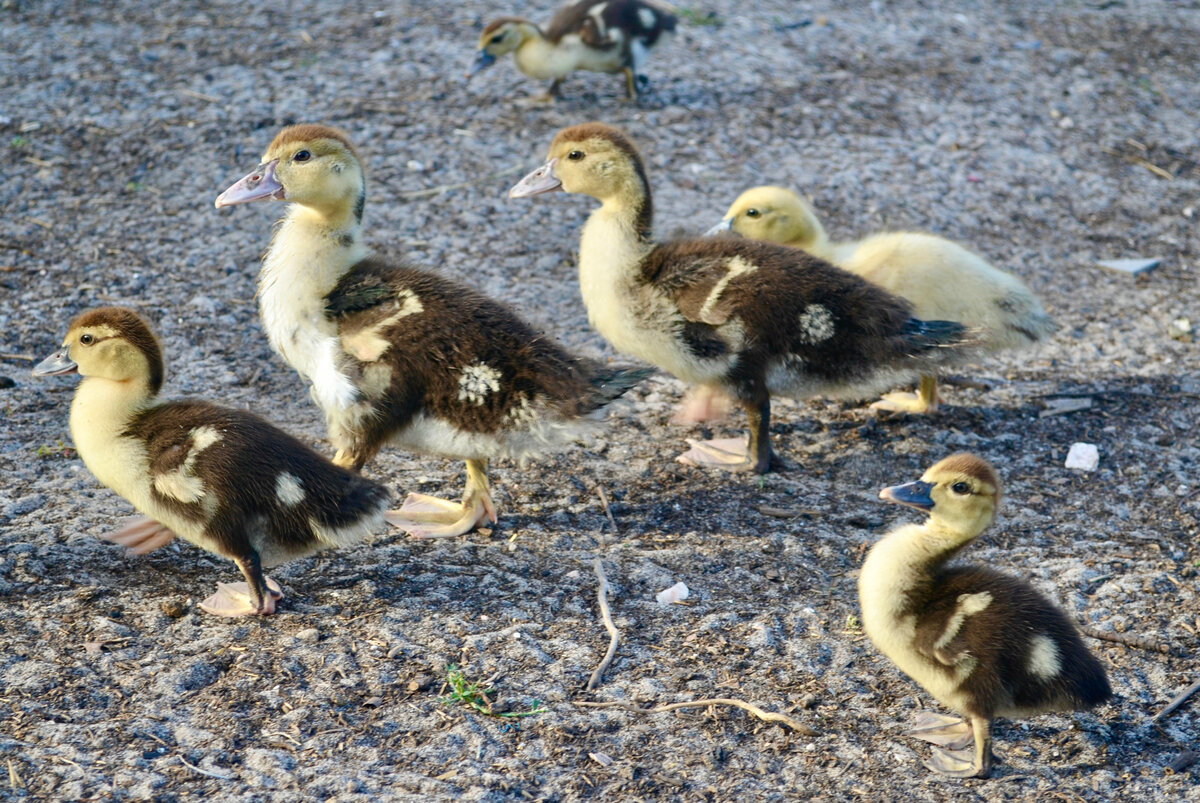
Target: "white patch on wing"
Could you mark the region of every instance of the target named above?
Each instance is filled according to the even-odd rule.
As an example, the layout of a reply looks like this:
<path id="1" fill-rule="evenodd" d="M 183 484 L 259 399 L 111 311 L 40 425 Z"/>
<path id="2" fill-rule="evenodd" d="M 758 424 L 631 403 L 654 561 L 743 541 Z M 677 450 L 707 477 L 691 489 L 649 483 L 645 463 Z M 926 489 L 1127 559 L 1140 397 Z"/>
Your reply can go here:
<path id="1" fill-rule="evenodd" d="M 717 319 L 713 317 L 713 310 L 727 286 L 731 281 L 739 276 L 748 274 L 757 270 L 757 266 L 739 257 L 734 257 L 726 263 L 727 272 L 715 285 L 701 308 L 698 316 L 701 321 L 712 324 L 720 324 L 725 319 Z"/>
<path id="2" fill-rule="evenodd" d="M 956 609 L 950 618 L 943 633 L 934 644 L 934 649 L 942 649 L 952 641 L 959 633 L 965 621 L 966 617 L 983 611 L 992 603 L 994 597 L 988 592 L 980 592 L 973 594 L 963 594 L 958 597 Z"/>
<path id="3" fill-rule="evenodd" d="M 458 400 L 472 403 L 481 407 L 489 394 L 499 391 L 501 374 L 500 372 L 484 363 L 480 362 L 467 366 L 462 370 L 459 380 L 459 387 Z"/>
<path id="4" fill-rule="evenodd" d="M 835 334 L 835 327 L 832 313 L 824 306 L 819 304 L 809 304 L 799 316 L 800 337 L 803 342 L 810 344 L 816 344 L 827 340 Z"/>
<path id="5" fill-rule="evenodd" d="M 189 504 L 198 502 L 206 496 L 206 491 L 202 482 L 194 473 L 194 465 L 200 453 L 222 439 L 221 433 L 212 426 L 205 425 L 192 429 L 189 433 L 190 447 L 181 464 L 174 469 L 154 476 L 153 487 L 161 494 Z"/>
<path id="6" fill-rule="evenodd" d="M 526 393 L 520 393 L 517 398 L 516 403 L 507 411 L 507 416 L 514 426 L 530 425 L 539 419 L 539 413 Z"/>
<path id="7" fill-rule="evenodd" d="M 1032 675 L 1048 680 L 1058 675 L 1061 670 L 1061 660 L 1057 644 L 1048 636 L 1040 634 L 1032 638 L 1027 668 Z"/>
<path id="8" fill-rule="evenodd" d="M 639 20 L 644 28 L 651 31 L 655 26 L 657 19 L 656 15 L 652 10 L 643 7 L 639 9 L 637 13 Z"/>
<path id="9" fill-rule="evenodd" d="M 398 291 L 393 305 L 394 311 L 385 318 L 370 326 L 344 335 L 341 339 L 342 349 L 361 362 L 376 362 L 392 346 L 391 342 L 382 335 L 386 329 L 405 317 L 423 312 L 424 308 L 418 296 L 411 289 L 405 288 Z"/>
<path id="10" fill-rule="evenodd" d="M 305 493 L 299 478 L 288 472 L 282 472 L 277 476 L 275 490 L 276 498 L 285 506 L 293 506 L 301 503 L 305 498 Z"/>

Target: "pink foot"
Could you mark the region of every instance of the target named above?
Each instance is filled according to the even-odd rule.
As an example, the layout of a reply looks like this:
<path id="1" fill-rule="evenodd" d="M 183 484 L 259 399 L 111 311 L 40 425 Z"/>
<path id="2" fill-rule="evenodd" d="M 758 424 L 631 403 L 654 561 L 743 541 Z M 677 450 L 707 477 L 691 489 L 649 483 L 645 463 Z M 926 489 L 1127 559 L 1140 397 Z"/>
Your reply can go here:
<path id="1" fill-rule="evenodd" d="M 176 534 L 166 526 L 148 517 L 138 516 L 128 519 L 122 527 L 114 532 L 101 535 L 102 538 L 126 547 L 133 555 L 145 555 L 166 545 L 176 538 Z"/>
<path id="2" fill-rule="evenodd" d="M 274 580 L 266 576 L 265 580 L 268 592 L 265 596 L 261 610 L 254 607 L 253 596 L 246 582 L 218 584 L 218 591 L 200 603 L 199 607 L 207 613 L 225 617 L 238 617 L 250 615 L 272 615 L 276 609 L 276 601 L 283 598 L 282 590 Z"/>

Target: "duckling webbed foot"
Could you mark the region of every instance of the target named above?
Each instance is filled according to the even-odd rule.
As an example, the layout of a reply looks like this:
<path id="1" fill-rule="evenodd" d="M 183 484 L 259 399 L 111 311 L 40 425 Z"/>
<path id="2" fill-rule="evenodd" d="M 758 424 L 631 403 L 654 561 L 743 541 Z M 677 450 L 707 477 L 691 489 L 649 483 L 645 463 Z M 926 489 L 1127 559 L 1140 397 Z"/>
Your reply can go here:
<path id="1" fill-rule="evenodd" d="M 495 524 L 498 520 L 495 504 L 491 498 L 486 475 L 486 461 L 468 460 L 466 489 L 461 504 L 423 494 L 410 493 L 401 508 L 384 514 L 388 522 L 402 529 L 415 538 L 453 537 L 463 535 L 488 522 Z"/>
<path id="2" fill-rule="evenodd" d="M 248 582 L 228 583 L 219 583 L 217 592 L 202 601 L 198 607 L 210 614 L 226 617 L 238 617 L 252 615 L 270 615 L 275 613 L 277 601 L 284 597 L 280 587 L 273 579 L 264 576 L 264 589 L 261 604 L 256 604 L 254 593 Z"/>
<path id="3" fill-rule="evenodd" d="M 132 555 L 145 555 L 162 547 L 174 540 L 176 534 L 169 528 L 157 521 L 143 516 L 129 518 L 122 527 L 114 532 L 100 535 L 104 539 L 126 547 Z"/>
<path id="4" fill-rule="evenodd" d="M 973 743 L 973 732 L 969 723 L 961 718 L 927 712 L 920 713 L 914 720 L 914 724 L 907 734 L 924 741 L 954 750 L 960 750 Z"/>
<path id="5" fill-rule="evenodd" d="M 718 467 L 728 471 L 764 474 L 774 469 L 782 470 L 787 467 L 774 455 L 770 445 L 769 428 L 770 412 L 768 399 L 760 403 L 746 405 L 750 434 L 748 439 L 717 439 L 704 442 L 688 440 L 691 449 L 678 457 L 678 461 L 688 465 L 706 465 Z"/>
<path id="6" fill-rule="evenodd" d="M 929 761 L 922 762 L 926 768 L 950 777 L 989 777 L 994 759 L 991 747 L 990 722 L 974 717 L 967 721 L 952 717 L 925 712 L 919 716 L 910 734 L 934 744 Z"/>
<path id="7" fill-rule="evenodd" d="M 878 401 L 871 404 L 869 409 L 888 412 L 923 414 L 935 412 L 938 406 L 937 378 L 932 376 L 921 376 L 920 385 L 917 393 L 895 392 L 886 394 Z"/>

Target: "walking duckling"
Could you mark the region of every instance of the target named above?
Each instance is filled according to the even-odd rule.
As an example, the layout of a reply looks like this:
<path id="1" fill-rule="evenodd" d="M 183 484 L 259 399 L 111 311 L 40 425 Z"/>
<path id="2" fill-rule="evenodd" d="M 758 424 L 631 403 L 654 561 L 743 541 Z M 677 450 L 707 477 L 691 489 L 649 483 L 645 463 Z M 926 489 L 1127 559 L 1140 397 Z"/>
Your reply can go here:
<path id="1" fill-rule="evenodd" d="M 721 223 L 709 231 L 709 235 L 728 230 L 752 239 L 778 243 L 798 248 L 832 263 L 910 301 L 917 318 L 953 320 L 962 323 L 976 333 L 979 352 L 994 352 L 1027 347 L 1052 335 L 1058 328 L 1033 293 L 1016 277 L 993 266 L 977 254 L 952 241 L 931 234 L 915 232 L 883 232 L 853 242 L 832 243 L 811 206 L 794 191 L 774 186 L 759 186 L 743 192 L 730 207 Z M 938 400 L 937 373 L 922 374 L 917 394 L 892 392 L 870 406 L 875 409 L 900 412 L 923 413 L 935 411 Z"/>
<path id="2" fill-rule="evenodd" d="M 285 128 L 271 141 L 258 168 L 217 197 L 217 208 L 272 198 L 290 203 L 265 255 L 259 279 L 259 310 L 272 347 L 310 384 L 313 398 L 324 413 L 337 464 L 358 470 L 389 441 L 413 452 L 466 460 L 467 478 L 462 504 L 411 493 L 400 510 L 387 513 L 387 520 L 416 536 L 456 536 L 497 518 L 487 479 L 488 460 L 503 457 L 521 460 L 573 442 L 605 406 L 648 375 L 650 371 L 612 368 L 573 356 L 517 317 L 509 308 L 465 286 L 432 273 L 370 256 L 363 242 L 365 179 L 362 162 L 346 134 L 331 127 L 309 124 Z"/>
<path id="3" fill-rule="evenodd" d="M 579 261 L 580 286 L 591 324 L 618 350 L 638 357 L 689 383 L 734 397 L 746 411 L 750 426 L 748 447 L 743 440 L 697 443 L 683 460 L 764 474 L 773 466 L 769 434 L 771 394 L 805 397 L 814 395 L 853 396 L 876 391 L 900 378 L 962 356 L 967 347 L 961 324 L 913 319 L 908 304 L 872 284 L 802 252 L 776 245 L 732 238 L 693 238 L 657 244 L 653 239 L 651 191 L 640 155 L 622 132 L 601 123 L 588 123 L 559 131 L 550 146 L 548 162 L 512 187 L 510 197 L 524 197 L 558 190 L 589 195 L 603 203 L 590 216 L 582 232 Z"/>
<path id="4" fill-rule="evenodd" d="M 471 77 L 511 51 L 518 68 L 533 79 L 553 79 L 542 100 L 552 100 L 558 96 L 560 86 L 566 75 L 575 70 L 609 73 L 623 72 L 625 79 L 627 96 L 635 101 L 649 83 L 644 71 L 649 51 L 675 30 L 677 21 L 674 15 L 641 0 L 581 0 L 560 8 L 544 31 L 530 20 L 508 17 L 497 19 L 486 25 L 480 37 L 477 57 L 467 77 Z"/>
<path id="5" fill-rule="evenodd" d="M 929 768 L 958 777 L 987 777 L 993 761 L 990 724 L 995 717 L 1018 717 L 1047 712 L 1086 709 L 1107 701 L 1111 693 L 1105 670 L 1084 644 L 1066 613 L 1023 580 L 980 565 L 946 565 L 994 521 L 1001 497 L 1001 484 L 993 468 L 981 458 L 966 453 L 949 456 L 928 469 L 919 481 L 881 490 L 880 498 L 930 513 L 925 524 L 907 524 L 894 529 L 872 548 L 862 566 L 858 584 L 864 630 L 878 649 L 940 702 L 965 716 L 967 721 L 933 715 L 922 716 L 913 735 L 936 744 Z"/>
<path id="6" fill-rule="evenodd" d="M 156 402 L 165 374 L 160 345 L 143 319 L 127 308 L 105 307 L 84 312 L 72 321 L 61 349 L 40 363 L 32 372 L 39 377 L 77 373 L 83 377 L 71 404 L 70 429 L 78 453 L 92 474 L 149 518 L 106 537 L 143 554 L 161 546 L 177 534 L 198 547 L 233 560 L 247 582 L 220 585 L 218 592 L 199 605 L 204 611 L 225 616 L 272 614 L 282 591 L 261 569 L 330 548 L 359 542 L 382 524 L 388 495 L 382 486 L 329 463 L 301 442 L 250 413 L 191 400 Z"/>

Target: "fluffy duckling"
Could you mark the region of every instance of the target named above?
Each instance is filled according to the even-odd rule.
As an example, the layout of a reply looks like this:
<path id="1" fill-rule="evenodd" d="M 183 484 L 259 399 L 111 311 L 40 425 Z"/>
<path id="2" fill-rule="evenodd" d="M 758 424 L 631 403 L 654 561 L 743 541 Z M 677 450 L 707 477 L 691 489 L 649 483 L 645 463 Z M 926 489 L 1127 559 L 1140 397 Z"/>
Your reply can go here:
<path id="1" fill-rule="evenodd" d="M 544 31 L 529 20 L 508 17 L 494 20 L 485 27 L 480 37 L 477 57 L 468 75 L 468 79 L 508 53 L 513 53 L 517 67 L 525 74 L 537 79 L 553 79 L 543 100 L 554 100 L 565 76 L 575 70 L 609 73 L 624 72 L 628 97 L 635 100 L 649 82 L 643 71 L 650 49 L 676 29 L 676 16 L 641 0 L 580 0 L 560 9 Z"/>
<path id="2" fill-rule="evenodd" d="M 963 327 L 954 323 L 913 320 L 908 304 L 865 281 L 793 248 L 733 238 L 695 238 L 657 244 L 651 237 L 652 212 L 651 193 L 640 155 L 622 132 L 601 123 L 589 123 L 560 130 L 550 146 L 549 161 L 511 188 L 510 197 L 523 197 L 558 190 L 589 195 L 603 203 L 590 216 L 582 232 L 579 262 L 580 287 L 591 323 L 616 349 L 642 358 L 686 382 L 730 395 L 746 410 L 750 425 L 748 448 L 742 441 L 702 443 L 684 456 L 685 461 L 763 473 L 771 469 L 772 453 L 768 434 L 772 393 L 800 397 L 821 394 L 844 396 L 870 392 L 956 356 L 963 348 Z"/>
<path id="3" fill-rule="evenodd" d="M 1066 613 L 1023 580 L 977 565 L 946 565 L 993 522 L 1000 502 L 1001 484 L 991 465 L 972 454 L 955 454 L 935 464 L 918 481 L 881 490 L 880 498 L 930 513 L 926 523 L 902 525 L 889 533 L 868 553 L 858 580 L 864 630 L 878 649 L 940 702 L 967 717 L 966 721 L 932 715 L 923 717 L 912 734 L 952 750 L 935 748 L 929 768 L 958 777 L 987 777 L 992 763 L 990 724 L 993 718 L 1090 708 L 1107 700 L 1112 694 L 1102 665 L 1086 648 Z"/>
<path id="4" fill-rule="evenodd" d="M 411 451 L 467 461 L 467 479 L 462 504 L 411 493 L 400 510 L 388 512 L 387 520 L 417 536 L 458 536 L 497 516 L 487 480 L 487 461 L 500 457 L 522 459 L 571 443 L 606 405 L 648 375 L 649 371 L 612 369 L 573 356 L 519 319 L 511 310 L 465 286 L 432 273 L 370 257 L 363 242 L 365 179 L 361 160 L 345 133 L 322 125 L 298 125 L 280 131 L 262 157 L 262 165 L 218 196 L 217 208 L 272 198 L 290 203 L 265 255 L 259 281 L 259 310 L 272 347 L 311 384 L 312 397 L 325 414 L 330 439 L 338 450 L 333 462 L 358 470 L 389 441 Z"/>
<path id="5" fill-rule="evenodd" d="M 832 243 L 811 206 L 797 194 L 782 187 L 762 186 L 747 190 L 731 205 L 722 222 L 708 232 L 732 231 L 748 238 L 783 244 L 804 250 L 872 282 L 910 302 L 917 318 L 959 321 L 977 334 L 979 351 L 990 352 L 1021 348 L 1048 337 L 1058 329 L 1031 291 L 1017 278 L 992 266 L 979 255 L 951 241 L 929 234 L 914 232 L 882 232 L 854 242 Z M 938 402 L 936 373 L 921 375 L 918 393 L 890 393 L 871 406 L 876 409 L 922 413 L 934 410 Z"/>
<path id="6" fill-rule="evenodd" d="M 210 613 L 228 616 L 273 613 L 281 591 L 261 570 L 324 549 L 358 542 L 382 523 L 388 495 L 381 486 L 329 463 L 304 444 L 252 414 L 199 401 L 155 402 L 165 375 L 160 345 L 143 319 L 128 309 L 107 306 L 86 312 L 73 319 L 61 349 L 39 364 L 32 373 L 43 376 L 79 373 L 82 377 L 71 406 L 70 428 L 78 453 L 94 476 L 149 518 L 108 536 L 138 553 L 151 552 L 177 535 L 201 548 L 235 561 L 247 583 L 224 584 L 199 606 Z"/>

